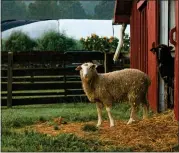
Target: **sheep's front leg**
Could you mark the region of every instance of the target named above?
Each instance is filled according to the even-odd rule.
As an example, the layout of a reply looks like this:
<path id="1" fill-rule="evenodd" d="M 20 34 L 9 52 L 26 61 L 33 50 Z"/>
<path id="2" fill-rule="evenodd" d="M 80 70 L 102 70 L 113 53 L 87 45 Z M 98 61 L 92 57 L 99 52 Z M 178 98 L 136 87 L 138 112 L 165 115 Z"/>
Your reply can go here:
<path id="1" fill-rule="evenodd" d="M 97 127 L 99 127 L 102 123 L 102 112 L 103 104 L 99 102 L 97 102 L 96 105 L 97 109 L 98 119 Z"/>
<path id="2" fill-rule="evenodd" d="M 114 125 L 114 120 L 111 114 L 111 107 L 107 106 L 106 107 L 106 111 L 107 111 L 110 122 L 110 127 L 113 127 Z"/>

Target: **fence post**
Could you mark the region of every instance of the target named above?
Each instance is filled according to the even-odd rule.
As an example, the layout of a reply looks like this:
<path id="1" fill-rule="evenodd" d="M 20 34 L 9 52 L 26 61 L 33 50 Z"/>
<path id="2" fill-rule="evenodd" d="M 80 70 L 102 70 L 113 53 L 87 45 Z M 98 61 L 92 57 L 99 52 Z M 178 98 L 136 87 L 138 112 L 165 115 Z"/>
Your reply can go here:
<path id="1" fill-rule="evenodd" d="M 108 57 L 106 52 L 104 52 L 104 72 L 107 73 L 108 71 L 108 66 L 107 68 L 108 62 Z"/>
<path id="2" fill-rule="evenodd" d="M 8 108 L 12 107 L 12 82 L 13 70 L 12 72 L 13 68 L 13 52 L 8 52 L 8 73 L 7 71 L 8 76 L 6 77 L 8 77 L 7 88 L 7 106 Z"/>
<path id="3" fill-rule="evenodd" d="M 65 61 L 66 57 L 63 61 L 63 68 L 65 69 L 64 72 L 64 80 L 65 88 L 64 86 L 65 96 L 64 94 L 65 98 L 67 96 L 66 83 L 66 59 Z M 64 55 L 66 55 L 65 53 Z"/>
<path id="4" fill-rule="evenodd" d="M 104 52 L 104 72 L 106 73 L 112 71 L 112 61 L 113 63 L 112 59 L 112 55 L 111 57 L 112 54 Z"/>

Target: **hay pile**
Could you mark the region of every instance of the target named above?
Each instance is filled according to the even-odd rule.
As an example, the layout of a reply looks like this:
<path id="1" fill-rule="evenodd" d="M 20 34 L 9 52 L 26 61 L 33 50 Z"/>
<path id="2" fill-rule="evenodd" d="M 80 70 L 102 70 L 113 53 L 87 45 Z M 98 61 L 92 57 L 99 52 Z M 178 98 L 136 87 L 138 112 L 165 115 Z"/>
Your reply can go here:
<path id="1" fill-rule="evenodd" d="M 178 124 L 176 120 L 174 119 L 174 115 L 173 111 L 168 111 L 163 114 L 159 114 L 152 117 L 152 118 L 140 121 L 130 125 L 126 125 L 126 122 L 122 121 L 116 121 L 116 126 L 112 128 L 109 128 L 109 124 L 108 121 L 104 121 L 101 128 L 97 131 L 93 132 L 86 132 L 82 130 L 82 126 L 86 124 L 94 124 L 97 122 L 79 123 L 69 123 L 65 125 L 61 125 L 59 126 L 59 130 L 55 130 L 54 131 L 53 126 L 50 126 L 46 123 L 38 124 L 33 126 L 34 129 L 39 132 L 55 136 L 61 133 L 71 133 L 75 134 L 80 137 L 84 138 L 93 139 L 97 139 L 107 143 L 105 144 L 111 144 L 117 146 L 130 147 L 134 149 L 134 151 L 171 151 L 174 146 L 178 144 L 178 139 L 177 135 L 178 131 Z"/>

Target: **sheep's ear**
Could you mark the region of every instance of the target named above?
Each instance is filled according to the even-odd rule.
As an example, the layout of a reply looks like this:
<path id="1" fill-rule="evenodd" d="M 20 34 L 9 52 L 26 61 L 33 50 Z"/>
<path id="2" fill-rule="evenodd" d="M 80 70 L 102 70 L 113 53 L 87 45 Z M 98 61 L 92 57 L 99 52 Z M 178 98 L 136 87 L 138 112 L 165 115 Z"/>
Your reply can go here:
<path id="1" fill-rule="evenodd" d="M 149 50 L 153 53 L 154 53 L 158 50 L 155 48 L 153 48 Z"/>
<path id="2" fill-rule="evenodd" d="M 155 51 L 156 48 L 151 48 L 150 51 Z"/>
<path id="3" fill-rule="evenodd" d="M 97 64 L 93 64 L 92 67 L 93 68 L 97 68 L 99 66 Z"/>
<path id="4" fill-rule="evenodd" d="M 169 50 L 172 50 L 174 48 L 171 46 L 169 46 Z"/>
<path id="5" fill-rule="evenodd" d="M 82 69 L 82 67 L 81 66 L 77 66 L 75 70 L 78 71 Z"/>

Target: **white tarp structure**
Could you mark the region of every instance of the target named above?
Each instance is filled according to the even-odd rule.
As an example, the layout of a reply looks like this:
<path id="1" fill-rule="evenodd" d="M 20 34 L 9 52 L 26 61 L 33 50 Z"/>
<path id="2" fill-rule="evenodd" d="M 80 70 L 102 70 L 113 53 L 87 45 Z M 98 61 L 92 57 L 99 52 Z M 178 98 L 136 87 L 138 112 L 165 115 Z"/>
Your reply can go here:
<path id="1" fill-rule="evenodd" d="M 118 38 L 119 38 L 120 26 L 122 25 L 116 25 L 112 26 L 112 20 L 96 20 L 78 19 L 63 19 L 59 20 L 54 20 L 42 21 L 29 24 L 13 28 L 5 31 L 1 33 L 3 39 L 7 38 L 13 31 L 21 30 L 21 31 L 26 33 L 32 38 L 36 38 L 40 37 L 43 33 L 47 31 L 52 30 L 59 32 L 63 32 L 68 36 L 72 37 L 76 39 L 80 39 L 81 37 L 85 37 L 89 36 L 93 33 L 94 33 L 100 36 L 104 36 L 108 37 L 113 36 L 113 26 L 114 28 L 114 36 Z M 125 32 L 129 34 L 130 36 L 129 27 L 128 25 L 127 28 Z"/>

